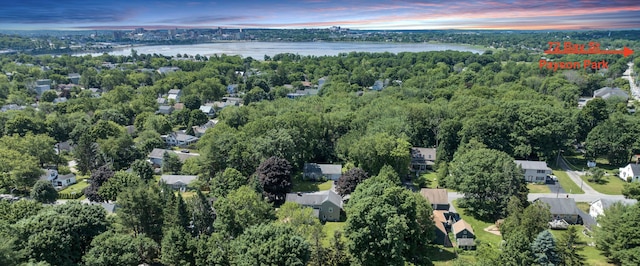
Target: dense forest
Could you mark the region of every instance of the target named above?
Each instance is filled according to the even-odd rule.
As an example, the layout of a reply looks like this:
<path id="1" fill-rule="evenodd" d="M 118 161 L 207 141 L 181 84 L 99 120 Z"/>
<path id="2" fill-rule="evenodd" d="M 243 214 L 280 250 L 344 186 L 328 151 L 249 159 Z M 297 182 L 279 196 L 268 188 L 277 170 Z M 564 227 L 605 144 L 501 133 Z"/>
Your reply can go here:
<path id="1" fill-rule="evenodd" d="M 505 219 L 509 229 L 504 240 L 525 239 L 527 246 L 485 247 L 490 251 L 478 252 L 477 265 L 522 265 L 530 259 L 506 256 L 512 252 L 530 251 L 529 243 L 546 241 L 543 221 L 549 211 L 535 204 L 526 204 L 526 192 L 512 159 L 552 161 L 561 151 L 571 153 L 574 144 L 584 144 L 587 159 L 605 159 L 613 165 L 624 166 L 640 149 L 640 119 L 635 113 L 636 106 L 618 98 L 592 100 L 579 110 L 578 99 L 604 87 L 619 87 L 629 93 L 630 83 L 621 77 L 631 60 L 640 65 L 640 59 L 613 55 L 565 56 L 562 60 L 607 60 L 610 68 L 597 71 L 589 69 L 555 71 L 538 66 L 541 54 L 515 48 L 478 54 L 452 51 L 393 54 L 354 52 L 337 56 L 309 57 L 284 53 L 259 60 L 237 56 L 184 57 L 138 54 L 133 50 L 131 56 L 36 56 L 17 54 L 0 56 L 0 105 L 7 107 L 0 115 L 0 191 L 30 197 L 39 201 L 22 200 L 12 203 L 0 200 L 0 235 L 7 240 L 0 244 L 0 265 L 135 265 L 142 263 L 169 265 L 402 265 L 429 265 L 432 254 L 427 250 L 433 237 L 432 208 L 424 198 L 400 186 L 409 178 L 410 147 L 436 147 L 440 185 L 470 193 L 474 186 L 469 171 L 475 169 L 498 174 L 507 185 L 497 205 L 465 199 L 468 206 L 475 206 L 477 219 Z M 345 169 L 361 175 L 345 209 L 347 218 L 344 231 L 331 236 L 323 235 L 320 222 L 305 207 L 281 202 L 307 162 L 342 163 Z M 189 197 L 155 182 L 154 169 L 144 160 L 154 148 L 167 148 L 161 136 L 176 130 L 189 130 L 210 120 L 198 109 L 204 104 L 223 100 L 234 83 L 244 105 L 216 108 L 217 122 L 189 149 L 202 155 L 182 162 L 165 154 L 164 173 L 198 175 L 197 184 Z M 107 214 L 101 206 L 73 203 L 50 205 L 60 195 L 38 180 L 45 169 L 55 167 L 62 173 L 69 173 L 69 160 L 75 160 L 78 173 L 92 181 L 82 194 L 93 202 L 117 202 L 116 214 Z M 167 115 L 158 113 L 158 98 L 173 89 L 182 90 L 182 109 Z M 318 94 L 291 99 L 286 94 L 305 89 L 324 80 Z M 40 79 L 51 79 L 53 89 L 38 95 L 34 89 Z M 73 152 L 56 152 L 54 144 L 69 141 L 74 147 Z M 637 262 L 637 258 L 614 253 L 613 260 Z M 534 222 L 526 223 L 513 217 L 521 212 Z M 160 67 L 178 67 L 179 71 L 160 74 Z M 71 73 L 81 74 L 78 84 L 70 84 Z M 563 251 L 565 261 L 575 259 L 570 251 Z M 385 85 L 380 91 L 370 89 L 378 81 Z M 613 211 L 636 215 L 630 208 Z"/>

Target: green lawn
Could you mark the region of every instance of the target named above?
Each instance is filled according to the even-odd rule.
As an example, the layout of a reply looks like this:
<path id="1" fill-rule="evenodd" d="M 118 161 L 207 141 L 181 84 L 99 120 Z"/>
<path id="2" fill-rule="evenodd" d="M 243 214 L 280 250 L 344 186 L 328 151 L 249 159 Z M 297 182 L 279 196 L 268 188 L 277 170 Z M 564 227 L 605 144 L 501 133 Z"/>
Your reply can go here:
<path id="1" fill-rule="evenodd" d="M 620 195 L 625 182 L 621 179 L 616 176 L 610 175 L 603 177 L 604 182 L 600 183 L 588 182 L 588 176 L 581 176 L 582 180 L 594 189 L 599 192 L 604 194 L 613 195 Z"/>
<path id="2" fill-rule="evenodd" d="M 561 171 L 560 169 L 553 168 L 553 175 L 557 176 L 558 178 L 559 183 L 566 192 L 566 193 L 573 194 L 584 194 L 584 191 L 576 184 L 572 180 L 567 174 L 565 171 Z"/>
<path id="3" fill-rule="evenodd" d="M 549 188 L 546 184 L 540 184 L 528 183 L 527 186 L 528 190 L 529 188 L 529 193 L 551 193 L 550 189 Z"/>
<path id="4" fill-rule="evenodd" d="M 577 202 L 576 205 L 578 208 L 579 209 L 585 212 L 585 213 L 589 213 L 590 208 L 590 204 L 586 202 Z"/>
<path id="5" fill-rule="evenodd" d="M 325 237 L 322 241 L 322 245 L 328 248 L 333 238 L 334 232 L 339 230 L 343 232 L 342 237 L 342 239 L 346 241 L 345 237 L 344 236 L 344 231 L 343 229 L 345 225 L 345 222 L 326 222 L 323 226 L 323 232 L 325 233 Z"/>
<path id="6" fill-rule="evenodd" d="M 293 181 L 293 186 L 292 191 L 295 192 L 310 192 L 317 191 L 328 190 L 331 188 L 333 181 L 331 180 L 325 182 L 307 181 L 297 179 Z"/>
<path id="7" fill-rule="evenodd" d="M 453 205 L 457 212 L 460 214 L 461 218 L 471 225 L 474 232 L 478 240 L 490 243 L 498 247 L 503 237 L 488 232 L 483 229 L 495 224 L 480 221 L 471 216 L 467 214 L 465 209 L 461 208 L 458 204 L 458 200 L 454 200 Z"/>
<path id="8" fill-rule="evenodd" d="M 68 193 L 70 194 L 74 192 L 79 193 L 90 184 L 86 182 L 86 178 L 87 180 L 88 176 L 83 176 L 77 175 L 79 176 L 76 176 L 77 183 L 70 186 L 58 192 L 61 193 Z"/>

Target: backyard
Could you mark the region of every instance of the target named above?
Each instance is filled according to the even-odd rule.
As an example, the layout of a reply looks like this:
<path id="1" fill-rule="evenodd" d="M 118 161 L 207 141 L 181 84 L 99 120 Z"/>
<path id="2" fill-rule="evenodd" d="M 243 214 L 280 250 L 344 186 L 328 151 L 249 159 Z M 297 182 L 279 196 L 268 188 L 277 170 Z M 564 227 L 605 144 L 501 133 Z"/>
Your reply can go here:
<path id="1" fill-rule="evenodd" d="M 86 180 L 89 176 L 83 176 L 79 175 L 75 177 L 77 181 L 76 184 L 71 185 L 60 191 L 58 192 L 61 194 L 67 194 L 81 193 L 83 189 L 90 185 L 89 184 Z"/>
<path id="2" fill-rule="evenodd" d="M 331 189 L 333 181 L 332 180 L 326 181 L 312 181 L 308 180 L 294 179 L 293 182 L 293 186 L 291 191 L 296 192 L 310 192 L 327 190 Z"/>

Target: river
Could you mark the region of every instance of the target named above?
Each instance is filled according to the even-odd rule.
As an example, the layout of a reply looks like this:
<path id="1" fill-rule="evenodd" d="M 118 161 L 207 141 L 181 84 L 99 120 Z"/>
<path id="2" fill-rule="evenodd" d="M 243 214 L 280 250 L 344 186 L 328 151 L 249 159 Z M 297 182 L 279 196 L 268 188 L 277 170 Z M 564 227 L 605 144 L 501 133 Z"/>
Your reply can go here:
<path id="1" fill-rule="evenodd" d="M 466 45 L 458 44 L 411 43 L 387 43 L 365 42 L 222 42 L 218 43 L 211 43 L 187 45 L 156 45 L 129 47 L 116 49 L 107 53 L 113 55 L 131 55 L 131 49 L 135 49 L 138 54 L 161 54 L 167 56 L 174 56 L 178 54 L 194 56 L 198 54 L 205 56 L 219 55 L 223 54 L 230 55 L 239 55 L 243 57 L 251 57 L 255 59 L 262 60 L 265 55 L 272 56 L 282 53 L 289 53 L 298 54 L 302 56 L 334 56 L 341 53 L 358 52 L 388 52 L 392 53 L 409 52 L 442 51 L 448 50 L 472 52 L 475 53 L 483 53 L 483 50 Z M 80 53 L 75 55 L 81 56 L 89 54 L 95 56 L 103 54 L 101 53 Z"/>

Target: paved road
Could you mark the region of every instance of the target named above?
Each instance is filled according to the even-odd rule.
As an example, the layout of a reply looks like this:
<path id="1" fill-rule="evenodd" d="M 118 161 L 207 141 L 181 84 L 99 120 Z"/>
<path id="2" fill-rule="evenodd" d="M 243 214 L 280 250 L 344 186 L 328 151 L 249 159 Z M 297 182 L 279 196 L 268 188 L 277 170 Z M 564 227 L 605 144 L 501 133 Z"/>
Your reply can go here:
<path id="1" fill-rule="evenodd" d="M 640 100 L 640 87 L 636 86 L 634 78 L 636 74 L 634 73 L 633 66 L 634 64 L 635 63 L 631 62 L 627 64 L 629 68 L 624 72 L 622 78 L 629 80 L 630 84 L 630 86 L 633 98 L 637 99 L 635 100 Z"/>
<path id="2" fill-rule="evenodd" d="M 580 176 L 585 175 L 585 173 L 581 171 L 575 171 L 571 170 L 566 161 L 561 155 L 559 158 L 558 156 L 558 164 L 567 174 L 574 183 L 580 186 L 585 193 L 585 194 L 589 194 L 602 196 L 606 194 L 604 194 L 600 193 L 594 189 L 587 183 L 584 182 L 580 177 Z"/>

